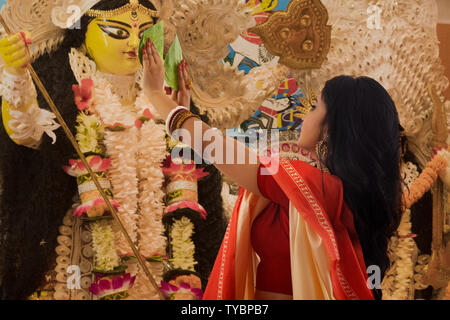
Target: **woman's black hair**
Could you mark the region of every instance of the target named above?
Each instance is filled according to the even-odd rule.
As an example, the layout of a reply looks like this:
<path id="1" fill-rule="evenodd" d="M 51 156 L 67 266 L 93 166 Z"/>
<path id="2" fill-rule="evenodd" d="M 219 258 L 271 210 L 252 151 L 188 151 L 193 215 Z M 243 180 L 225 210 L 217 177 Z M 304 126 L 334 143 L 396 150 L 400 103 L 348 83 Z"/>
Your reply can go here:
<path id="1" fill-rule="evenodd" d="M 0 124 L 0 182 L 3 188 L 0 197 L 0 299 L 26 299 L 45 282 L 45 276 L 54 266 L 58 232 L 65 214 L 73 203 L 73 198 L 77 193 L 76 181 L 62 170 L 62 166 L 68 163 L 68 159 L 74 156 L 75 152 L 69 141 L 63 133 L 61 128 L 56 131 L 57 140 L 54 145 L 48 136 L 44 135 L 38 151 L 17 145 L 10 139 L 3 126 Z M 80 29 L 66 29 L 64 40 L 54 52 L 44 54 L 33 62 L 33 66 L 68 125 L 74 133 L 76 118 L 78 112 L 74 102 L 71 86 L 77 83 L 69 63 L 68 54 L 72 48 L 78 48 L 84 43 L 87 27 L 92 18 L 85 16 L 81 18 Z M 91 9 L 105 10 L 114 9 L 127 4 L 130 0 L 102 0 Z M 38 93 L 39 108 L 50 109 L 40 93 Z M 140 0 L 141 4 L 153 10 L 153 6 L 148 0 Z M 210 203 L 209 208 L 217 207 Z M 220 191 L 214 195 L 220 197 Z M 212 217 L 215 212 L 208 212 Z M 220 222 L 218 228 L 223 229 Z M 215 258 L 208 257 L 208 261 Z"/>
<path id="2" fill-rule="evenodd" d="M 338 176 L 342 180 L 344 191 L 344 198 L 354 215 L 354 223 L 361 244 L 366 266 L 374 265 L 379 267 L 381 272 L 381 280 L 390 265 L 387 248 L 389 239 L 397 229 L 401 218 L 400 138 L 399 131 L 399 119 L 395 104 L 385 89 L 376 81 L 367 77 L 338 76 L 326 82 L 322 93 L 322 97 L 327 109 L 325 123 L 328 135 L 328 152 L 324 161 L 331 174 Z M 374 288 L 373 292 L 376 299 L 381 299 L 381 292 L 380 288 Z"/>

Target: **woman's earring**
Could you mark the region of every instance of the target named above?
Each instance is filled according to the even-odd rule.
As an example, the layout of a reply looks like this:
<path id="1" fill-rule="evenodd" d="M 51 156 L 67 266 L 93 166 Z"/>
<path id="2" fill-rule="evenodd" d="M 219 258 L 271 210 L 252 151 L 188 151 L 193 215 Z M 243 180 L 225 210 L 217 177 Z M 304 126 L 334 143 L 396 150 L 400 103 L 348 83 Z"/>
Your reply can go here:
<path id="1" fill-rule="evenodd" d="M 317 155 L 320 168 L 322 168 L 322 165 L 325 160 L 326 160 L 328 152 L 328 136 L 327 136 L 316 144 L 316 146 L 315 150 Z"/>
<path id="2" fill-rule="evenodd" d="M 325 195 L 325 187 L 324 183 L 323 174 L 325 172 L 329 173 L 329 172 L 326 166 L 326 161 L 328 153 L 328 136 L 326 136 L 326 137 L 317 143 L 315 149 L 318 158 L 317 160 L 318 164 L 318 168 L 319 168 L 321 172 L 322 184 L 322 190 L 324 197 Z"/>

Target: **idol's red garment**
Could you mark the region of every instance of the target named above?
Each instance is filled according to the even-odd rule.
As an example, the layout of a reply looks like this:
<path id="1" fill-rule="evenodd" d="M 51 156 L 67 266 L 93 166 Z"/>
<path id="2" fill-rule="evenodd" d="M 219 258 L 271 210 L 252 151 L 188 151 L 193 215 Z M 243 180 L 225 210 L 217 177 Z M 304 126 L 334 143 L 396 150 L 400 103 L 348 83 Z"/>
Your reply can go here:
<path id="1" fill-rule="evenodd" d="M 261 175 L 262 164 L 258 172 L 258 186 L 260 191 L 263 196 L 272 201 L 254 221 L 251 230 L 251 239 L 252 247 L 261 259 L 257 267 L 256 288 L 260 290 L 284 294 L 288 295 L 292 295 L 289 239 L 289 200 L 275 181 L 272 175 Z"/>
<path id="2" fill-rule="evenodd" d="M 292 299 L 362 299 L 373 300 L 372 290 L 367 285 L 367 274 L 360 243 L 354 226 L 352 213 L 344 201 L 342 182 L 335 176 L 325 173 L 301 161 L 290 161 L 274 158 L 264 167 L 273 175 L 269 178 L 259 177 L 258 181 L 262 193 L 272 201 L 257 196 L 241 188 L 231 218 L 204 295 L 204 299 L 222 300 L 245 299 L 254 299 L 255 287 L 267 291 L 288 293 L 288 275 L 272 281 L 266 274 L 270 272 L 277 278 L 281 269 L 274 270 L 281 264 L 276 259 L 287 260 L 287 251 L 290 259 Z M 263 264 L 260 269 L 254 252 L 258 251 Z M 289 263 L 281 262 L 282 273 L 287 273 Z M 287 206 L 289 211 L 287 233 L 285 213 Z M 259 231 L 270 230 L 264 240 Z M 277 238 L 281 245 L 266 242 Z M 288 205 L 281 194 L 277 194 L 278 190 L 282 192 L 289 201 Z M 279 186 L 267 187 L 269 183 L 275 183 Z M 278 230 L 279 234 L 274 234 L 272 227 Z M 278 253 L 270 253 L 276 247 Z M 286 247 L 287 235 L 289 240 Z"/>

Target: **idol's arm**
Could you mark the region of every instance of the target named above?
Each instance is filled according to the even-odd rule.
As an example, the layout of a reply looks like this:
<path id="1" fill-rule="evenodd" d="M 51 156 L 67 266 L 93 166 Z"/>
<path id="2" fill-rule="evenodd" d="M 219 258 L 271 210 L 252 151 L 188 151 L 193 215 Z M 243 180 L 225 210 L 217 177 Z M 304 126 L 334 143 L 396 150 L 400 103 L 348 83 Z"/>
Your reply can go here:
<path id="1" fill-rule="evenodd" d="M 240 142 L 227 136 L 225 136 L 217 129 L 214 135 L 216 146 L 222 146 L 223 151 L 220 163 L 214 160 L 215 157 L 206 160 L 211 161 L 217 169 L 244 188 L 255 194 L 260 195 L 257 183 L 257 175 L 260 163 L 255 152 Z M 144 55 L 144 91 L 147 97 L 152 103 L 162 118 L 166 119 L 172 110 L 177 107 L 176 103 L 162 92 L 162 88 L 164 81 L 164 68 L 159 55 L 153 47 L 149 44 Z M 188 141 L 182 141 L 188 145 L 199 155 L 203 155 L 203 151 L 211 142 L 203 140 L 203 135 L 197 137 L 199 130 L 195 130 L 195 126 L 201 125 L 203 134 L 209 130 L 215 130 L 205 123 L 195 118 L 191 118 L 184 122 L 182 129 L 187 130 L 192 138 Z M 185 64 L 181 64 L 179 69 L 180 87 L 184 87 L 187 77 L 187 72 Z M 241 155 L 246 155 L 244 159 L 237 159 Z M 227 165 L 223 162 L 232 163 Z"/>
<path id="2" fill-rule="evenodd" d="M 54 139 L 56 138 L 52 131 L 59 127 L 54 120 L 55 116 L 51 112 L 38 108 L 37 93 L 30 75 L 26 67 L 30 62 L 30 56 L 23 36 L 20 33 L 0 39 L 0 53 L 1 57 L 0 70 L 0 94 L 2 97 L 2 114 L 3 124 L 7 133 L 14 142 L 20 145 L 36 149 L 39 145 L 43 134 L 45 132 Z"/>

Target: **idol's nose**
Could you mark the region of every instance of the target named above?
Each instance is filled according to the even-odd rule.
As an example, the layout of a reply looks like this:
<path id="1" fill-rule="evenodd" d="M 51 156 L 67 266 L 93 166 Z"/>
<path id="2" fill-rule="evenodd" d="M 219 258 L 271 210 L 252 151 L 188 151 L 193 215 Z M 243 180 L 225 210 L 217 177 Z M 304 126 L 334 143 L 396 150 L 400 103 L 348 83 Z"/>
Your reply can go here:
<path id="1" fill-rule="evenodd" d="M 130 40 L 129 38 L 129 43 L 128 43 L 130 47 L 134 48 L 138 48 L 140 40 L 137 34 L 133 32 L 131 35 Z"/>

